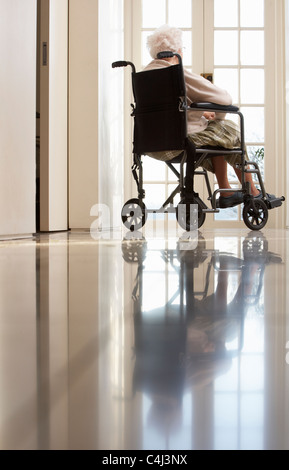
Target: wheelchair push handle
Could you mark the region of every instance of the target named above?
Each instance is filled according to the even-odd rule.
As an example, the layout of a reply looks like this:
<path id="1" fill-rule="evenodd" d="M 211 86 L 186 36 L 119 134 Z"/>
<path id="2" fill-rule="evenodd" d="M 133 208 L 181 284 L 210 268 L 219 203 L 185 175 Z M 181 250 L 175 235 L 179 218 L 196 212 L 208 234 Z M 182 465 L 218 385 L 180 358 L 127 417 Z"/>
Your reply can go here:
<path id="1" fill-rule="evenodd" d="M 170 58 L 174 57 L 174 53 L 170 51 L 165 51 L 158 53 L 157 58 L 159 59 Z"/>
<path id="2" fill-rule="evenodd" d="M 112 68 L 125 67 L 128 65 L 128 62 L 124 61 L 118 61 L 113 63 L 112 64 Z"/>
<path id="3" fill-rule="evenodd" d="M 134 64 L 130 62 L 126 61 L 118 61 L 113 63 L 112 64 L 112 68 L 128 67 L 126 66 L 130 65 L 131 66 L 134 73 L 136 72 L 136 70 Z"/>
<path id="4" fill-rule="evenodd" d="M 171 51 L 164 51 L 157 54 L 157 56 L 158 59 L 163 59 L 177 57 L 179 61 L 180 64 L 182 64 L 182 60 L 181 56 L 177 53 L 175 53 Z"/>

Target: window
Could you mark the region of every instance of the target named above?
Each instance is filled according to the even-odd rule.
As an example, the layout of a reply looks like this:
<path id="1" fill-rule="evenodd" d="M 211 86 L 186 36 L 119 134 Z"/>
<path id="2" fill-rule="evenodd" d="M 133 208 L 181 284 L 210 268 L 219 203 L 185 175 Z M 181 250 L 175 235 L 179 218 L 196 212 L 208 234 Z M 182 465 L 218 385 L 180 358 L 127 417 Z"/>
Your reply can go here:
<path id="1" fill-rule="evenodd" d="M 214 84 L 228 90 L 232 97 L 235 104 L 240 107 L 240 111 L 244 114 L 248 160 L 258 161 L 264 179 L 265 175 L 264 161 L 263 157 L 265 152 L 265 43 L 264 20 L 264 0 L 214 0 Z M 241 206 L 221 212 L 215 216 L 216 220 L 238 220 L 241 216 Z M 229 172 L 232 187 L 237 181 L 234 171 Z"/>
<path id="2" fill-rule="evenodd" d="M 146 47 L 147 37 L 158 27 L 166 23 L 182 28 L 184 36 L 184 66 L 196 73 L 213 73 L 214 84 L 228 90 L 235 104 L 239 106 L 245 118 L 245 126 L 248 160 L 258 160 L 267 191 L 276 194 L 285 194 L 284 164 L 283 160 L 285 140 L 284 122 L 279 111 L 283 97 L 283 81 L 281 58 L 275 55 L 276 48 L 282 49 L 282 5 L 265 0 L 133 0 L 133 60 L 139 70 L 151 60 Z M 170 194 L 169 185 L 173 183 L 169 170 L 162 164 L 157 169 L 155 161 L 146 159 L 145 182 L 148 198 L 151 190 L 165 198 Z M 220 219 L 219 227 L 225 227 L 224 221 L 228 221 L 230 227 L 242 227 L 242 206 L 227 210 L 222 210 L 216 217 L 211 226 L 217 227 Z M 273 226 L 283 221 L 282 209 L 269 214 Z M 205 202 L 207 197 L 205 186 L 197 177 L 196 188 Z M 229 174 L 231 184 L 240 186 L 234 171 L 230 167 Z M 205 227 L 209 228 L 214 216 L 207 216 Z M 213 187 L 216 182 L 211 178 Z M 227 117 L 236 120 L 236 116 Z"/>

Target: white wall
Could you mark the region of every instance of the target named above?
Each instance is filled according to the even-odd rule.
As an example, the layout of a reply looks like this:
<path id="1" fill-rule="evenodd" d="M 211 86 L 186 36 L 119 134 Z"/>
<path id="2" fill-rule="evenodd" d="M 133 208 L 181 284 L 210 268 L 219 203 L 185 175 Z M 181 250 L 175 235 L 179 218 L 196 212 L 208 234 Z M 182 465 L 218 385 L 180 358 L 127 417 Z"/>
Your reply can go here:
<path id="1" fill-rule="evenodd" d="M 69 225 L 70 229 L 89 228 L 91 223 L 90 211 L 92 206 L 98 202 L 98 36 L 97 32 L 98 22 L 98 0 L 69 0 L 69 176 L 70 180 L 69 189 Z"/>
<path id="2" fill-rule="evenodd" d="M 36 0 L 0 0 L 0 57 L 1 61 L 0 74 L 0 209 L 0 238 L 7 235 L 30 234 L 35 231 L 35 163 L 36 89 Z"/>

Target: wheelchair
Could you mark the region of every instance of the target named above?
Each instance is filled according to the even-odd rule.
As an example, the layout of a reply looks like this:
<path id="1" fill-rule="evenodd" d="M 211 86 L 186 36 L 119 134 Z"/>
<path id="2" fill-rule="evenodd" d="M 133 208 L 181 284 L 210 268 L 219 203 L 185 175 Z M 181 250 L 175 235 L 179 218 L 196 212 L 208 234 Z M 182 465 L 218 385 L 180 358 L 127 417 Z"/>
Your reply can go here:
<path id="1" fill-rule="evenodd" d="M 137 72 L 134 63 L 126 61 L 120 61 L 112 63 L 112 68 L 132 66 L 132 87 L 135 103 L 131 105 L 134 122 L 132 174 L 136 182 L 138 197 L 128 200 L 123 206 L 121 216 L 122 222 L 127 229 L 132 232 L 140 230 L 145 224 L 149 213 L 175 213 L 180 227 L 186 231 L 191 231 L 201 228 L 204 223 L 208 213 L 220 213 L 217 196 L 221 192 L 240 192 L 244 194 L 243 221 L 250 230 L 262 230 L 268 222 L 268 211 L 281 206 L 285 198 L 281 197 L 268 200 L 258 163 L 251 161 L 246 161 L 246 152 L 244 122 L 244 117 L 237 106 L 222 106 L 212 103 L 194 103 L 188 106 L 182 60 L 179 54 L 165 51 L 158 54 L 158 59 L 177 57 L 179 63 L 165 68 L 147 71 Z M 208 111 L 239 115 L 240 121 L 241 147 L 233 150 L 216 147 L 197 148 L 188 138 L 187 131 L 187 113 L 193 110 L 203 112 Z M 180 150 L 179 156 L 165 163 L 178 179 L 178 185 L 169 197 L 160 208 L 147 208 L 144 203 L 145 195 L 143 184 L 143 166 L 142 157 L 153 152 L 175 150 Z M 233 190 L 225 190 L 221 188 L 212 191 L 208 175 L 206 169 L 201 169 L 203 160 L 219 155 L 229 155 L 238 153 L 241 157 L 241 162 L 239 166 L 242 175 L 240 188 Z M 259 182 L 262 197 L 257 199 L 250 194 L 250 186 L 245 180 L 245 173 L 256 174 Z M 208 193 L 208 206 L 194 189 L 194 179 L 196 175 L 204 176 Z M 175 207 L 174 199 L 180 193 L 180 203 Z M 176 164 L 181 165 L 178 171 Z"/>

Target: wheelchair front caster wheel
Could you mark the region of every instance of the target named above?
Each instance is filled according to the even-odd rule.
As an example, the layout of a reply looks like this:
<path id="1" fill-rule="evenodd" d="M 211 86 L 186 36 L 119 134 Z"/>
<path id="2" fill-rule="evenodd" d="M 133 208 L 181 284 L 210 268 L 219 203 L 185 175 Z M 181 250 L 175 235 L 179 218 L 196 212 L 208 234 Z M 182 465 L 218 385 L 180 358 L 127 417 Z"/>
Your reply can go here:
<path id="1" fill-rule="evenodd" d="M 176 214 L 177 220 L 179 224 L 184 230 L 188 231 L 192 231 L 197 230 L 202 227 L 204 223 L 206 218 L 206 214 L 202 210 L 201 206 L 196 202 L 190 202 L 184 199 L 179 204 L 177 207 Z"/>
<path id="2" fill-rule="evenodd" d="M 147 248 L 147 243 L 144 237 L 134 239 L 132 234 L 131 240 L 127 235 L 122 244 L 122 248 L 123 258 L 127 263 L 133 263 L 142 264 L 146 258 Z"/>
<path id="3" fill-rule="evenodd" d="M 247 227 L 251 230 L 260 230 L 264 228 L 267 223 L 268 219 L 268 209 L 264 201 L 260 200 L 253 199 L 245 203 L 243 211 L 243 219 Z"/>
<path id="4" fill-rule="evenodd" d="M 126 202 L 122 209 L 121 218 L 122 216 L 122 221 L 125 227 L 132 232 L 137 231 L 145 225 L 147 218 L 147 212 L 145 204 L 138 199 L 131 199 Z"/>

